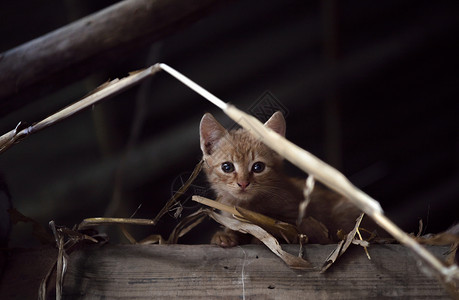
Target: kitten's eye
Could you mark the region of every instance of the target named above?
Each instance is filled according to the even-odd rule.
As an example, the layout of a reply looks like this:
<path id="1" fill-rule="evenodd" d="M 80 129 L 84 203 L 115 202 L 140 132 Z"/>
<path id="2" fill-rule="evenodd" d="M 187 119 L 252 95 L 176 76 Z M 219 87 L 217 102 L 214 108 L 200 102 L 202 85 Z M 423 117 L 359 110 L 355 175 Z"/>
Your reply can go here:
<path id="1" fill-rule="evenodd" d="M 234 165 L 230 162 L 224 162 L 223 164 L 222 162 L 221 168 L 225 173 L 229 173 L 233 172 L 235 168 L 234 169 Z"/>
<path id="2" fill-rule="evenodd" d="M 265 164 L 261 162 L 257 162 L 255 163 L 254 163 L 252 167 L 252 171 L 255 173 L 261 173 L 265 168 Z"/>

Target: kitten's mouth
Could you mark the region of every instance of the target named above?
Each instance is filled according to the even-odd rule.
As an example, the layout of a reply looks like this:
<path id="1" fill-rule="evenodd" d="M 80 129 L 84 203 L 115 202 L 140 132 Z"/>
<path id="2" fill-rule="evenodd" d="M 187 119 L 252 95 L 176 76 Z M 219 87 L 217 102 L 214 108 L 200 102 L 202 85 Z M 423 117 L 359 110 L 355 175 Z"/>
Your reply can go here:
<path id="1" fill-rule="evenodd" d="M 241 199 L 245 200 L 250 198 L 251 196 L 251 192 L 246 189 L 244 190 L 240 189 L 238 190 L 234 193 L 235 195 L 236 196 Z"/>

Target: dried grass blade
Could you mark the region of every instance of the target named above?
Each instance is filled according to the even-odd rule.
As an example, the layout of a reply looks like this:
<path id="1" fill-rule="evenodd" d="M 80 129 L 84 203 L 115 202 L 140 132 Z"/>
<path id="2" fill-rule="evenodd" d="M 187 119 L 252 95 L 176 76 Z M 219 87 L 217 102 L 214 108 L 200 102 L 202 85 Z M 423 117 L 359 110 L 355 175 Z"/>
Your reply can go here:
<path id="1" fill-rule="evenodd" d="M 152 219 L 147 219 L 125 218 L 111 218 L 99 217 L 95 217 L 93 218 L 89 218 L 85 219 L 78 225 L 77 230 L 81 230 L 92 227 L 102 225 L 113 225 L 113 224 L 117 225 L 122 224 L 141 225 L 148 226 L 155 225 Z"/>
<path id="2" fill-rule="evenodd" d="M 354 244 L 359 245 L 363 247 L 368 259 L 371 260 L 371 256 L 370 256 L 367 248 L 369 245 L 368 241 L 363 240 L 362 235 L 360 233 L 359 228 L 357 228 L 356 232 L 359 237 L 359 240 L 354 239 L 352 242 Z"/>
<path id="3" fill-rule="evenodd" d="M 237 217 L 242 218 L 244 217 L 237 211 L 235 207 L 228 206 L 214 200 L 209 199 L 201 196 L 196 195 L 192 195 L 192 200 L 210 207 L 223 211 L 227 212 Z"/>
<path id="4" fill-rule="evenodd" d="M 287 223 L 268 217 L 262 214 L 251 211 L 238 206 L 232 207 L 210 199 L 201 196 L 193 195 L 192 200 L 208 206 L 214 208 L 230 213 L 235 216 L 235 218 L 241 221 L 249 222 L 257 225 L 269 232 L 277 237 L 282 237 L 289 243 L 296 243 L 298 240 L 298 232 L 295 226 L 291 224 Z"/>
<path id="5" fill-rule="evenodd" d="M 0 137 L 0 153 L 5 151 L 18 142 L 31 134 L 39 131 L 69 117 L 94 104 L 101 100 L 106 99 L 136 84 L 146 78 L 160 71 L 160 67 L 158 63 L 146 69 L 139 71 L 121 79 L 116 79 L 104 84 L 82 99 L 67 107 L 36 123 L 21 130 L 16 128 L 8 132 Z"/>
<path id="6" fill-rule="evenodd" d="M 158 234 L 154 235 L 151 235 L 145 238 L 138 242 L 138 244 L 145 245 L 155 244 L 159 244 L 161 245 L 166 243 L 162 236 Z"/>
<path id="7" fill-rule="evenodd" d="M 299 211 L 297 221 L 297 226 L 300 226 L 306 214 L 306 209 L 310 202 L 311 195 L 314 189 L 315 181 L 314 176 L 310 174 L 306 180 L 306 182 L 305 187 L 303 192 L 304 198 L 304 199 L 299 205 Z"/>
<path id="8" fill-rule="evenodd" d="M 264 143 L 298 167 L 308 173 L 314 175 L 317 179 L 325 184 L 332 189 L 345 196 L 353 202 L 364 212 L 374 219 L 376 223 L 389 233 L 401 243 L 409 248 L 433 271 L 440 277 L 442 281 L 449 282 L 453 280 L 459 281 L 459 272 L 458 268 L 447 267 L 433 255 L 408 235 L 399 228 L 389 219 L 385 216 L 379 203 L 353 185 L 344 175 L 319 159 L 310 153 L 299 147 L 263 125 L 259 120 L 243 112 L 232 105 L 227 104 L 199 86 L 188 78 L 166 65 L 160 64 L 161 68 L 166 69 L 172 75 L 205 98 L 219 107 L 230 117 L 254 136 L 260 139 Z"/>
<path id="9" fill-rule="evenodd" d="M 357 218 L 356 223 L 354 229 L 350 232 L 347 235 L 346 239 L 339 242 L 337 246 L 327 258 L 324 263 L 321 269 L 322 273 L 326 271 L 331 265 L 335 263 L 340 256 L 347 250 L 349 246 L 353 241 L 364 215 L 364 213 L 363 213 Z"/>
<path id="10" fill-rule="evenodd" d="M 58 231 L 66 236 L 71 240 L 75 242 L 86 240 L 96 243 L 98 243 L 98 241 L 94 238 L 85 234 L 81 233 L 77 231 L 66 228 L 59 228 L 59 230 Z"/>
<path id="11" fill-rule="evenodd" d="M 56 260 L 48 271 L 45 276 L 42 280 L 39 287 L 38 298 L 40 300 L 46 300 L 47 298 L 47 285 L 50 277 L 56 267 L 57 263 L 57 260 Z"/>
<path id="12" fill-rule="evenodd" d="M 54 235 L 56 241 L 56 245 L 58 249 L 58 256 L 56 266 L 56 300 L 62 299 L 62 295 L 63 279 L 67 268 L 67 264 L 68 258 L 64 248 L 64 237 L 61 231 L 57 230 L 54 221 L 49 221 L 49 225 Z"/>
<path id="13" fill-rule="evenodd" d="M 267 127 L 256 118 L 238 109 L 231 104 L 223 111 L 231 118 L 257 138 L 298 167 L 304 171 L 312 175 L 318 180 L 337 192 L 345 196 L 357 205 L 363 211 L 368 214 L 372 214 L 377 212 L 382 213 L 382 209 L 379 203 L 375 200 L 355 187 L 343 174 L 307 151 L 294 144 Z"/>
<path id="14" fill-rule="evenodd" d="M 236 206 L 235 209 L 242 215 L 244 219 L 254 224 L 259 226 L 265 230 L 272 234 L 276 237 L 282 237 L 289 243 L 296 243 L 298 240 L 298 230 L 294 225 L 271 218 L 259 213 L 258 213 Z"/>
<path id="15" fill-rule="evenodd" d="M 78 230 L 101 225 L 123 224 L 140 225 L 148 225 L 146 226 L 156 225 L 159 220 L 163 215 L 169 211 L 171 207 L 177 203 L 177 199 L 186 192 L 196 178 L 199 174 L 202 168 L 203 161 L 201 160 L 196 166 L 189 178 L 187 180 L 173 196 L 169 199 L 165 205 L 153 220 L 149 219 L 120 218 L 107 218 L 103 217 L 89 218 L 83 220 L 78 226 Z M 123 232 L 128 240 L 132 243 L 136 243 L 135 239 L 125 230 Z"/>
<path id="16" fill-rule="evenodd" d="M 58 247 L 59 253 L 58 251 L 58 256 L 56 270 L 56 300 L 58 300 L 62 299 L 63 284 L 64 278 L 65 273 L 67 269 L 68 257 L 64 249 L 64 238 L 65 237 L 61 236 L 57 239 L 59 240 Z"/>
<path id="17" fill-rule="evenodd" d="M 168 201 L 166 204 L 157 215 L 153 220 L 153 225 L 156 225 L 159 220 L 163 215 L 169 211 L 172 206 L 176 203 L 178 198 L 186 192 L 192 183 L 196 178 L 199 174 L 202 168 L 203 163 L 202 159 L 195 167 L 192 173 L 185 183 L 180 188 Z"/>
<path id="18" fill-rule="evenodd" d="M 165 64 L 161 63 L 160 62 L 160 67 L 165 71 L 177 79 L 190 88 L 210 101 L 217 106 L 222 109 L 225 109 L 227 106 L 227 104 L 206 90 L 185 76 L 179 72 Z"/>
<path id="19" fill-rule="evenodd" d="M 167 244 L 176 244 L 179 238 L 183 236 L 191 230 L 202 222 L 207 216 L 208 215 L 206 211 L 205 212 L 202 208 L 197 211 L 182 219 L 173 230 L 170 235 L 167 241 Z"/>
<path id="20" fill-rule="evenodd" d="M 213 211 L 208 211 L 209 216 L 219 223 L 232 230 L 239 231 L 244 233 L 248 233 L 252 235 L 258 239 L 264 244 L 275 254 L 283 260 L 290 268 L 295 269 L 312 269 L 313 267 L 310 262 L 297 256 L 295 256 L 283 250 L 282 249 L 278 242 L 273 236 L 263 229 L 255 224 L 245 223 L 229 217 L 224 216 Z"/>
<path id="21" fill-rule="evenodd" d="M 123 224 L 121 225 L 120 226 L 121 231 L 127 240 L 132 244 L 137 244 L 137 243 L 136 239 L 132 236 L 126 228 L 127 227 Z"/>

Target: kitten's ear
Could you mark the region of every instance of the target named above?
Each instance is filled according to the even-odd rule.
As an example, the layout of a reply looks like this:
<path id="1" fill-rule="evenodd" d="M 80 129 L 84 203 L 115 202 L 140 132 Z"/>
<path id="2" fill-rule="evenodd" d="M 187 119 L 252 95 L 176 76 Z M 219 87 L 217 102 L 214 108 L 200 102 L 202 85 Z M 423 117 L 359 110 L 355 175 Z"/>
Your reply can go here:
<path id="1" fill-rule="evenodd" d="M 280 111 L 276 111 L 264 125 L 269 128 L 276 132 L 282 136 L 285 137 L 286 129 L 286 123 L 284 118 L 281 112 Z"/>
<path id="2" fill-rule="evenodd" d="M 212 151 L 213 146 L 223 137 L 226 132 L 226 130 L 210 113 L 206 113 L 202 118 L 200 124 L 200 143 L 201 149 L 204 154 L 210 155 Z"/>

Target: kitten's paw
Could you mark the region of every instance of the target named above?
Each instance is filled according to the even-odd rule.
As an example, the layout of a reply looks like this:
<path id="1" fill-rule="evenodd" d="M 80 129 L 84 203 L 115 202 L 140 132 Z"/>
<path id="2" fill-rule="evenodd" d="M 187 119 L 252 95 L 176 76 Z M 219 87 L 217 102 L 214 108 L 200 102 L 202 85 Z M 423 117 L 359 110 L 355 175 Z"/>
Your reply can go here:
<path id="1" fill-rule="evenodd" d="M 225 248 L 237 246 L 239 243 L 239 239 L 238 235 L 234 232 L 217 231 L 213 236 L 211 240 L 211 244 L 215 244 Z"/>

